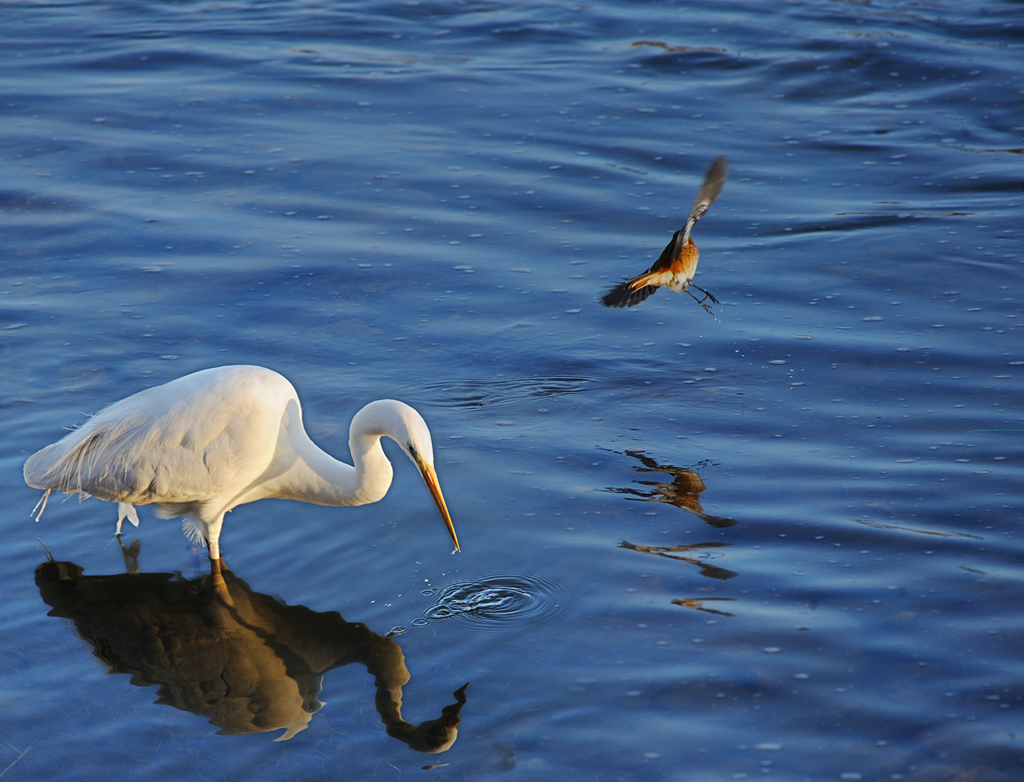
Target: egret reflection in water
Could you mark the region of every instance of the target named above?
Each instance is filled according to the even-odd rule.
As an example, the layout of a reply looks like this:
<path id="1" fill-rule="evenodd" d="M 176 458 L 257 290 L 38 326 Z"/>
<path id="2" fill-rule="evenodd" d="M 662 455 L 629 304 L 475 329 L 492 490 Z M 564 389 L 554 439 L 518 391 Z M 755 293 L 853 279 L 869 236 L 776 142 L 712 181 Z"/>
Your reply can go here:
<path id="1" fill-rule="evenodd" d="M 318 699 L 325 672 L 352 663 L 362 664 L 373 677 L 376 689 L 375 705 L 388 734 L 420 752 L 434 753 L 446 751 L 455 742 L 467 684 L 454 693 L 456 702 L 443 708 L 439 718 L 413 725 L 402 718 L 402 687 L 411 679 L 400 647 L 393 639 L 376 634 L 360 623 L 346 622 L 338 612 L 319 613 L 302 606 L 291 606 L 255 591 L 225 568 L 221 568 L 226 592 L 214 588 L 212 575 L 190 580 L 170 573 L 138 573 L 86 576 L 77 564 L 50 559 L 36 567 L 35 578 L 43 600 L 53 608 L 48 615 L 68 618 L 110 673 L 127 673 L 136 687 L 157 686 L 157 702 L 206 717 L 222 734 L 237 735 L 283 730 L 276 740 L 287 740 L 306 728 L 313 715 L 324 705 Z M 137 563 L 138 546 L 124 548 L 126 564 Z"/>
<path id="2" fill-rule="evenodd" d="M 699 496 L 706 488 L 699 474 L 693 469 L 659 464 L 656 460 L 639 450 L 625 450 L 625 455 L 638 460 L 644 466 L 634 466 L 635 471 L 643 473 L 661 473 L 671 477 L 672 481 L 633 480 L 635 484 L 650 488 L 638 489 L 631 487 L 621 488 L 609 487 L 608 491 L 615 493 L 633 495 L 628 498 L 637 501 L 647 501 L 668 503 L 687 511 L 701 519 L 710 526 L 718 528 L 725 528 L 737 525 L 737 521 L 730 518 L 715 516 L 705 513 L 700 503 Z M 708 462 L 700 462 L 696 467 L 706 466 Z"/>

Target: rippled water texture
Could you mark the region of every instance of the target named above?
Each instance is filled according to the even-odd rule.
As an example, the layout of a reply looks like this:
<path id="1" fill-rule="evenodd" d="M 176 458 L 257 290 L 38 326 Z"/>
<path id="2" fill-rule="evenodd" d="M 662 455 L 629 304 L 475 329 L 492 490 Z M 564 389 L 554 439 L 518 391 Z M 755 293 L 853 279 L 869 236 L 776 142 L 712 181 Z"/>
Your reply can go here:
<path id="1" fill-rule="evenodd" d="M 1024 776 L 1022 552 L 1024 28 L 1019 2 L 516 3 L 411 1 L 372 3 L 8 3 L 3 6 L 0 315 L 0 486 L 4 493 L 0 777 L 22 780 L 447 779 L 1008 781 Z M 310 437 L 344 459 L 350 418 L 369 399 L 398 397 L 419 409 L 431 428 L 438 475 L 463 548 L 457 556 L 415 469 L 390 442 L 395 481 L 383 502 L 351 509 L 270 500 L 237 508 L 225 521 L 226 599 L 211 580 L 206 555 L 148 507 L 118 545 L 115 506 L 52 496 L 38 524 L 29 515 L 40 496 L 20 476 L 26 458 L 111 401 L 196 370 L 230 363 L 259 363 L 287 375 L 299 392 Z M 692 231 L 701 256 L 694 282 L 720 300 L 710 317 L 687 295 L 661 290 L 633 309 L 602 308 L 605 291 L 650 266 L 686 219 L 706 168 L 718 154 L 729 159 L 725 190 Z"/>
<path id="2" fill-rule="evenodd" d="M 472 581 L 458 581 L 440 588 L 425 591 L 424 595 L 432 597 L 434 602 L 424 613 L 424 618 L 413 622 L 422 626 L 432 621 L 457 618 L 467 620 L 480 628 L 501 631 L 527 627 L 554 619 L 563 608 L 560 601 L 565 599 L 560 584 L 545 576 L 488 576 Z"/>

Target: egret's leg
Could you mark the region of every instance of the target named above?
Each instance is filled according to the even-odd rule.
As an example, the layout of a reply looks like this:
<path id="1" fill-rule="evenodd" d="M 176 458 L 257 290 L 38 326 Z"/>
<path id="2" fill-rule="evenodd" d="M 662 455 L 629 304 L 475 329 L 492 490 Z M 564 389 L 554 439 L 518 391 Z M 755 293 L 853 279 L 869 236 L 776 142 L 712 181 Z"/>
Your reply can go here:
<path id="1" fill-rule="evenodd" d="M 115 536 L 119 536 L 121 531 L 122 522 L 126 517 L 135 527 L 139 527 L 139 519 L 136 508 L 130 503 L 124 503 L 118 503 L 118 518 L 115 532 Z"/>
<path id="2" fill-rule="evenodd" d="M 202 521 L 205 529 L 205 536 L 209 550 L 209 554 L 211 561 L 218 560 L 221 558 L 219 547 L 219 537 L 223 521 L 223 513 L 211 522 Z"/>

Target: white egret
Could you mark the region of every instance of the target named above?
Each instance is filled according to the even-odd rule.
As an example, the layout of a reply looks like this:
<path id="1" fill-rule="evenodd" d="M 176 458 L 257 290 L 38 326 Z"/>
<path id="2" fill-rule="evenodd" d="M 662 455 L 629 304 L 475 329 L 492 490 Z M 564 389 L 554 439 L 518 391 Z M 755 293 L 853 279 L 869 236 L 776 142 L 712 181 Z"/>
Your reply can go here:
<path id="1" fill-rule="evenodd" d="M 32 455 L 25 463 L 24 478 L 31 487 L 47 490 L 39 504 L 44 507 L 49 492 L 80 493 L 119 503 L 117 534 L 125 517 L 138 526 L 135 505 L 156 504 L 164 516 L 186 515 L 186 530 L 204 537 L 215 565 L 221 557 L 219 539 L 225 514 L 238 505 L 266 498 L 284 498 L 331 506 L 356 506 L 383 499 L 392 481 L 393 469 L 379 442 L 384 435 L 396 441 L 418 468 L 440 512 L 458 552 L 458 540 L 434 470 L 431 437 L 423 418 L 411 407 L 396 400 L 377 400 L 366 405 L 351 420 L 349 442 L 354 467 L 336 460 L 315 445 L 304 430 L 299 399 L 291 383 L 280 374 L 260 366 L 227 366 L 203 370 L 140 392 L 107 407 L 64 438 Z"/>

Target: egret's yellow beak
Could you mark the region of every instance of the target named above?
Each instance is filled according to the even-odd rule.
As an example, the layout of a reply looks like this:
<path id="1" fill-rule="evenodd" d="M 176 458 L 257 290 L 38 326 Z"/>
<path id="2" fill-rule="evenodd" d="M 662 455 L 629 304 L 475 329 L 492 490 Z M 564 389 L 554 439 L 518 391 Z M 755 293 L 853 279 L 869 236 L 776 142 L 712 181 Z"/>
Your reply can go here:
<path id="1" fill-rule="evenodd" d="M 454 544 L 456 552 L 460 550 L 456 533 L 449 513 L 433 466 L 425 463 L 416 455 L 415 460 L 425 482 L 442 516 Z"/>

